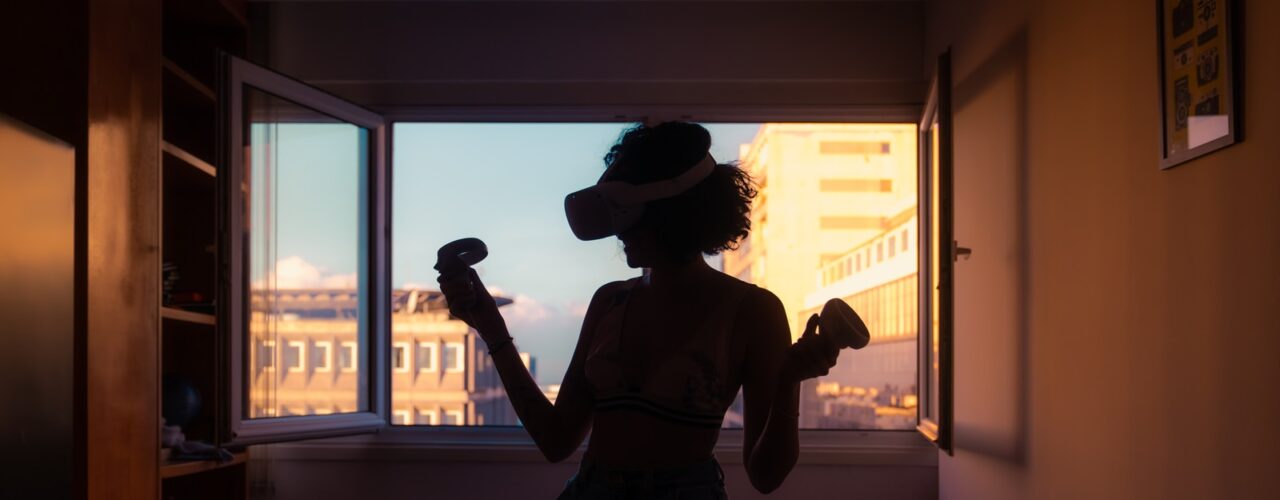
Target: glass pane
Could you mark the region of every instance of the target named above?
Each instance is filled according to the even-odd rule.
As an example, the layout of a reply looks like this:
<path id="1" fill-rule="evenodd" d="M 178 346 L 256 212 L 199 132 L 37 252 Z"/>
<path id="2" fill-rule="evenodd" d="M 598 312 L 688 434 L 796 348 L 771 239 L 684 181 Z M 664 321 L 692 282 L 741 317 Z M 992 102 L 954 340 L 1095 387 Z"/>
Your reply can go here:
<path id="1" fill-rule="evenodd" d="M 245 167 L 243 187 L 246 193 L 249 246 L 249 318 L 247 418 L 368 411 L 368 375 L 357 368 L 368 352 L 366 273 L 366 194 L 370 133 L 365 129 L 333 118 L 246 85 L 245 94 Z"/>
<path id="2" fill-rule="evenodd" d="M 450 318 L 437 288 L 434 266 L 438 247 L 463 236 L 477 236 L 487 243 L 492 254 L 475 268 L 498 299 L 523 358 L 547 396 L 555 396 L 577 339 L 587 302 L 600 284 L 639 274 L 626 266 L 615 241 L 580 242 L 572 236 L 564 219 L 563 196 L 595 182 L 603 171 L 602 157 L 627 124 L 400 123 L 395 126 L 393 205 L 393 344 L 415 346 L 403 369 L 392 371 L 392 409 L 412 418 L 393 419 L 393 425 L 484 425 L 511 426 L 519 424 L 482 342 L 464 323 Z"/>
<path id="3" fill-rule="evenodd" d="M 793 340 L 800 336 L 808 318 L 832 298 L 842 298 L 864 319 L 873 341 L 860 351 L 844 350 L 828 375 L 802 384 L 800 427 L 814 429 L 911 429 L 916 425 L 917 395 L 917 167 L 917 130 L 913 124 L 763 123 L 741 145 L 740 165 L 749 171 L 761 188 L 752 212 L 751 242 L 723 255 L 723 271 L 769 289 L 781 298 L 790 320 Z M 725 421 L 741 421 L 739 400 Z M 714 140 L 724 140 L 717 135 L 718 125 L 709 125 Z"/>
<path id="4" fill-rule="evenodd" d="M 614 238 L 582 243 L 572 236 L 564 219 L 563 195 L 594 183 L 603 170 L 602 156 L 629 124 L 402 123 L 395 125 L 393 267 L 393 338 L 407 345 L 423 341 L 440 345 L 439 371 L 393 370 L 392 409 L 414 416 L 392 421 L 424 425 L 518 425 L 481 343 L 463 323 L 449 318 L 435 285 L 434 257 L 439 246 L 462 236 L 478 236 L 489 244 L 491 256 L 475 268 L 497 297 L 524 359 L 547 395 L 554 398 L 575 344 L 587 302 L 600 284 L 633 276 Z M 740 161 L 762 187 L 754 212 L 751 236 L 734 251 L 707 259 L 719 270 L 770 289 L 783 300 L 796 338 L 808 315 L 831 297 L 845 298 L 872 328 L 873 344 L 859 351 L 845 351 L 829 376 L 804 385 L 802 425 L 811 428 L 911 429 L 916 423 L 917 238 L 917 132 L 914 124 L 705 123 L 713 138 L 712 154 L 721 162 Z M 724 422 L 728 428 L 742 425 L 741 400 L 733 404 Z M 789 192 L 770 186 L 800 186 Z"/>
<path id="5" fill-rule="evenodd" d="M 939 142 L 940 138 L 938 125 L 935 121 L 928 131 L 929 145 L 929 158 L 930 214 L 929 218 L 930 242 L 929 260 L 930 268 L 930 312 L 928 318 L 929 332 L 927 350 L 928 389 L 927 393 L 929 400 L 926 406 L 926 417 L 937 423 L 939 416 L 939 387 L 940 373 L 939 352 L 941 316 L 941 291 L 942 259 L 950 254 L 942 239 L 940 172 Z"/>

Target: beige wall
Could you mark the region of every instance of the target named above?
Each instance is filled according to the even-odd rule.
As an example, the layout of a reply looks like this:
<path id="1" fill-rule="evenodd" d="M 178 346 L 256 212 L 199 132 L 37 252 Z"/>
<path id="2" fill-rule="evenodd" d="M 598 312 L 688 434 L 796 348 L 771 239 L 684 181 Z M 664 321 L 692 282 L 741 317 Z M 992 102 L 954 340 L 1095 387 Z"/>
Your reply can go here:
<path id="1" fill-rule="evenodd" d="M 958 265 L 956 281 L 956 453 L 940 459 L 940 495 L 945 498 L 1257 498 L 1273 495 L 1280 399 L 1274 396 L 1280 368 L 1273 357 L 1280 346 L 1280 296 L 1274 279 L 1280 276 L 1280 157 L 1274 113 L 1280 109 L 1280 29 L 1280 2 L 1243 0 L 1245 141 L 1167 172 L 1157 169 L 1159 108 L 1156 83 L 1155 2 L 1054 1 L 932 1 L 927 8 L 926 66 L 947 44 L 953 48 L 955 81 L 956 237 L 974 256 Z"/>

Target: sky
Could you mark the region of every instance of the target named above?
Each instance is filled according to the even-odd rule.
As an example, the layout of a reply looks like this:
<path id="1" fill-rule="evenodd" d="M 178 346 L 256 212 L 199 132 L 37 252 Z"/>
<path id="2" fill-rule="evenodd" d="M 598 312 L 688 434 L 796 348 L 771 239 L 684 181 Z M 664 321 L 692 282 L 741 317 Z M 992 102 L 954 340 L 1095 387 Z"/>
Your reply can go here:
<path id="1" fill-rule="evenodd" d="M 436 289 L 434 264 L 438 247 L 461 237 L 478 237 L 485 241 L 491 254 L 475 268 L 489 289 L 515 301 L 501 310 L 520 349 L 536 357 L 540 385 L 559 384 L 572 353 L 590 297 L 601 284 L 638 275 L 640 271 L 628 268 L 616 238 L 582 243 L 571 234 L 563 210 L 564 195 L 594 184 L 604 169 L 603 156 L 631 123 L 396 123 L 392 179 L 392 283 L 394 287 Z M 276 288 L 355 288 L 359 261 L 359 180 L 366 166 L 358 147 L 367 139 L 364 130 L 349 124 L 290 124 L 252 128 L 253 164 L 272 166 L 252 171 L 253 190 L 251 227 L 273 233 L 255 232 L 251 238 L 251 283 L 260 288 L 272 261 Z M 711 153 L 720 162 L 737 161 L 739 145 L 752 142 L 760 124 L 706 124 L 713 138 Z M 257 207 L 273 207 L 273 215 Z"/>

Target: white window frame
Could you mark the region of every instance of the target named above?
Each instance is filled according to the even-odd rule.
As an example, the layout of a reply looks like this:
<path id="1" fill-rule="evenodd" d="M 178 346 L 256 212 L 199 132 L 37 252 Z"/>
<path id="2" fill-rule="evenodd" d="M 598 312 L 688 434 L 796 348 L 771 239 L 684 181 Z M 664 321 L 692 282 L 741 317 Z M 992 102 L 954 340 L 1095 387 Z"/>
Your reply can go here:
<path id="1" fill-rule="evenodd" d="M 418 356 L 423 348 L 430 348 L 431 353 L 427 358 L 428 363 L 424 363 L 422 359 L 417 359 L 418 373 L 432 373 L 437 371 L 439 366 L 440 351 L 438 343 L 434 341 L 420 341 L 414 343 L 415 354 L 415 358 L 422 358 Z"/>
<path id="2" fill-rule="evenodd" d="M 891 105 L 870 107 L 844 106 L 759 107 L 746 111 L 739 106 L 668 109 L 644 106 L 631 110 L 583 107 L 567 110 L 563 108 L 444 108 L 400 110 L 388 113 L 388 130 L 393 132 L 396 122 L 547 123 L 659 122 L 675 119 L 690 121 L 730 123 L 781 122 L 823 122 L 914 123 L 919 121 L 921 105 Z M 373 435 L 350 436 L 328 440 L 329 446 L 283 444 L 273 447 L 281 450 L 279 458 L 348 458 L 351 444 L 368 445 L 361 457 L 403 457 L 402 450 L 412 449 L 424 460 L 466 460 L 484 462 L 518 462 L 541 463 L 546 461 L 523 428 L 516 426 L 473 426 L 451 427 L 421 426 L 395 426 Z M 844 431 L 801 429 L 799 433 L 800 451 L 798 463 L 812 465 L 938 466 L 938 449 L 915 430 L 852 430 Z M 714 452 L 723 463 L 741 464 L 742 429 L 722 429 Z M 378 389 L 383 392 L 382 402 L 389 407 L 393 387 L 388 383 Z M 863 269 L 872 267 L 871 251 L 868 247 Z M 394 170 L 394 161 L 388 158 L 388 170 Z M 762 269 L 765 261 L 762 257 L 756 264 Z"/>
<path id="3" fill-rule="evenodd" d="M 390 368 L 396 373 L 409 373 L 413 364 L 412 361 L 411 343 L 407 342 L 393 342 L 390 355 Z M 402 361 L 402 366 L 397 367 L 396 364 L 397 359 L 394 352 L 398 348 L 402 349 L 403 354 Z"/>
<path id="4" fill-rule="evenodd" d="M 440 420 L 439 409 L 417 409 L 416 414 L 420 417 L 426 417 L 427 423 L 416 423 L 413 425 L 421 425 L 434 426 L 439 425 Z"/>
<path id="5" fill-rule="evenodd" d="M 323 361 L 323 365 L 318 362 L 313 364 L 315 372 L 331 372 L 333 368 L 333 341 L 314 341 L 311 354 L 315 355 L 317 350 L 324 350 L 323 354 L 318 357 Z"/>
<path id="6" fill-rule="evenodd" d="M 466 350 L 465 345 L 461 342 L 446 342 L 443 349 L 440 352 L 441 363 L 444 364 L 445 360 L 445 354 L 449 348 L 456 348 L 457 356 L 455 359 L 456 363 L 444 367 L 445 372 L 450 373 L 457 373 L 465 371 L 466 363 Z"/>
<path id="7" fill-rule="evenodd" d="M 445 410 L 442 415 L 441 422 L 444 420 L 443 416 L 448 416 L 455 419 L 458 423 L 454 424 L 448 424 L 454 426 L 466 426 L 465 417 L 465 412 L 461 410 Z M 439 425 L 447 425 L 442 423 Z"/>
<path id="8" fill-rule="evenodd" d="M 298 351 L 298 366 L 286 366 L 287 373 L 305 373 L 308 365 L 307 358 L 310 353 L 307 347 L 307 342 L 304 340 L 290 340 L 286 342 L 286 349 L 297 347 Z M 282 354 L 281 359 L 285 358 Z"/>
<path id="9" fill-rule="evenodd" d="M 409 410 L 393 410 L 391 413 L 391 424 L 399 426 L 413 426 L 412 416 L 412 412 Z"/>
<path id="10" fill-rule="evenodd" d="M 354 341 L 342 341 L 339 346 L 338 367 L 341 372 L 346 373 L 352 373 L 357 371 L 359 367 L 359 362 L 358 357 L 359 351 L 358 346 L 358 342 Z M 350 362 L 350 367 L 342 366 L 341 360 L 342 358 L 341 351 L 350 349 L 350 354 L 347 358 Z"/>

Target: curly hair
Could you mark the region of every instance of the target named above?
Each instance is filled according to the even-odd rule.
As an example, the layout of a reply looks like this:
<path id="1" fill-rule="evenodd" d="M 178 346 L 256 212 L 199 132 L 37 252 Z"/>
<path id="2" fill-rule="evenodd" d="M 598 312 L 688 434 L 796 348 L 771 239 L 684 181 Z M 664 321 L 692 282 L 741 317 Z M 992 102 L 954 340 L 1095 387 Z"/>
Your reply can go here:
<path id="1" fill-rule="evenodd" d="M 738 241 L 748 236 L 751 225 L 749 214 L 752 200 L 758 192 L 750 176 L 733 162 L 716 164 L 710 176 L 678 196 L 648 202 L 641 223 L 655 228 L 660 245 L 672 256 L 682 256 L 697 252 L 711 256 L 737 247 Z M 638 184 L 642 184 L 675 177 L 691 168 L 707 154 L 711 144 L 711 135 L 700 125 L 684 122 L 666 122 L 653 126 L 638 125 L 625 131 L 604 157 L 606 167 L 614 169 L 609 179 Z"/>

